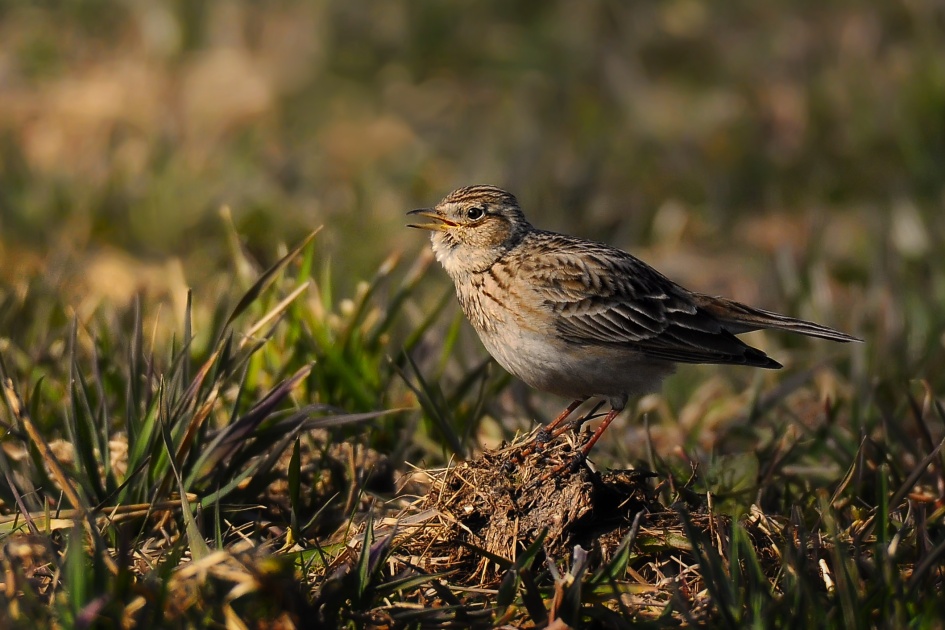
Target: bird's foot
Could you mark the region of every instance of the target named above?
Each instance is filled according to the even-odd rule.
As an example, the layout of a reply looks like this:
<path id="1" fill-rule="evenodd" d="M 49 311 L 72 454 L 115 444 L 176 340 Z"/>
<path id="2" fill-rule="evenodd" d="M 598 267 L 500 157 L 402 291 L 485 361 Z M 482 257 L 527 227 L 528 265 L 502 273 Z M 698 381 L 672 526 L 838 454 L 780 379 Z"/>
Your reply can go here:
<path id="1" fill-rule="evenodd" d="M 564 456 L 564 460 L 557 466 L 550 470 L 545 472 L 536 479 L 526 486 L 526 489 L 531 490 L 539 486 L 550 479 L 566 477 L 578 473 L 581 469 L 587 465 L 587 460 L 586 453 L 581 450 L 576 450 Z"/>
<path id="2" fill-rule="evenodd" d="M 547 444 L 560 435 L 560 433 L 549 430 L 548 427 L 543 427 L 535 433 L 534 437 L 517 452 L 512 455 L 512 459 L 518 463 L 524 462 L 527 457 L 534 453 L 538 453 L 544 450 Z"/>
<path id="3" fill-rule="evenodd" d="M 531 484 L 529 488 L 539 485 L 551 478 L 559 476 L 563 473 L 575 474 L 582 466 L 586 465 L 587 455 L 621 410 L 612 408 L 605 417 L 601 424 L 585 443 L 571 454 L 565 456 L 565 461 L 550 471 L 543 474 Z M 575 421 L 579 428 L 581 424 L 592 416 L 599 408 L 599 404 L 585 417 Z"/>
<path id="4" fill-rule="evenodd" d="M 512 454 L 510 460 L 515 463 L 522 464 L 532 453 L 540 453 L 545 450 L 546 446 L 562 435 L 570 431 L 578 433 L 586 422 L 596 417 L 598 412 L 603 405 L 603 401 L 594 406 L 588 413 L 567 422 L 567 418 L 584 400 L 577 400 L 551 423 L 541 428 L 535 433 L 534 437 L 517 452 Z"/>

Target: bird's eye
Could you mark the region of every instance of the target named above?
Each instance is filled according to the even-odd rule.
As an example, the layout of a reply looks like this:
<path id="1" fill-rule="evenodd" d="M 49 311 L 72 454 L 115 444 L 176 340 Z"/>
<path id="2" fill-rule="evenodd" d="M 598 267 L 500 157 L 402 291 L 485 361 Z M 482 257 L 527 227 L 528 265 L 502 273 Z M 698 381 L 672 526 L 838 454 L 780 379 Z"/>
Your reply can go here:
<path id="1" fill-rule="evenodd" d="M 466 215 L 469 220 L 474 221 L 481 219 L 485 215 L 485 211 L 483 207 L 475 206 L 477 207 L 472 207 L 467 210 Z"/>

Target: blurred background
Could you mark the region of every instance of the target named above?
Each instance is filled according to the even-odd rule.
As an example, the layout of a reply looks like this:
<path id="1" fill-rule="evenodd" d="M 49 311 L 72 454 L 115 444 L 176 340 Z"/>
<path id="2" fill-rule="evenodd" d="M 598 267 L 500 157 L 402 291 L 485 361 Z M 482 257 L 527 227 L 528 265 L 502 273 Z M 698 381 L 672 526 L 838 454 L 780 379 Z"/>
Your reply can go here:
<path id="1" fill-rule="evenodd" d="M 626 248 L 685 287 L 831 325 L 866 341 L 844 345 L 777 333 L 744 336 L 786 366 L 782 371 L 683 365 L 661 390 L 628 408 L 593 450 L 593 462 L 653 470 L 665 504 L 741 516 L 758 504 L 762 518 L 730 539 L 710 516 L 702 583 L 693 580 L 685 538 L 653 520 L 629 558 L 638 571 L 627 588 L 657 620 L 700 621 L 710 598 L 724 620 L 807 618 L 840 626 L 922 627 L 940 598 L 944 477 L 940 451 L 945 420 L 945 0 L 636 0 L 0 0 L 0 419 L 0 521 L 17 528 L 26 505 L 53 541 L 28 544 L 57 558 L 31 561 L 2 537 L 0 615 L 39 621 L 51 601 L 59 628 L 94 619 L 224 619 L 271 614 L 330 575 L 313 606 L 335 599 L 350 624 L 380 623 L 408 600 L 409 623 L 426 623 L 415 606 L 433 602 L 424 583 L 415 596 L 390 554 L 418 556 L 381 534 L 350 570 L 356 531 L 427 493 L 445 504 L 420 473 L 500 443 L 559 413 L 565 401 L 527 389 L 492 363 L 459 311 L 448 277 L 430 258 L 428 234 L 406 228 L 405 211 L 433 204 L 460 185 L 495 184 L 515 193 L 533 224 Z M 167 517 L 185 487 L 200 496 L 199 528 L 238 555 L 192 584 L 174 565 L 203 557 L 192 516 Z M 73 500 L 24 419 L 27 410 L 87 499 Z M 430 544 L 417 566 L 446 577 L 444 558 L 475 558 L 477 584 L 492 562 Z M 88 537 L 60 537 L 66 506 L 105 514 Z M 564 590 L 565 610 L 586 594 L 597 603 L 612 567 Z M 253 566 L 243 541 L 259 541 L 291 562 Z M 262 273 L 321 225 L 323 229 L 282 273 Z M 499 601 L 517 590 L 523 569 L 506 572 Z M 145 527 L 111 506 L 159 516 Z M 482 589 L 457 593 L 477 616 Z M 646 580 L 674 602 L 660 612 Z M 104 560 L 134 567 L 113 573 Z"/>
<path id="2" fill-rule="evenodd" d="M 692 0 L 634 4 L 609 0 L 532 2 L 322 1 L 101 0 L 20 2 L 0 1 L 0 277 L 5 283 L 54 268 L 76 300 L 125 304 L 140 290 L 180 305 L 186 286 L 199 291 L 224 284 L 231 271 L 220 208 L 227 206 L 246 247 L 263 261 L 274 261 L 279 243 L 295 243 L 316 226 L 326 225 L 319 242 L 342 289 L 349 291 L 395 250 L 413 258 L 428 246 L 425 236 L 404 228 L 404 211 L 433 203 L 461 184 L 494 183 L 516 192 L 532 223 L 629 248 L 681 283 L 877 337 L 864 352 L 923 378 L 930 359 L 942 355 L 945 290 L 941 247 L 945 239 L 945 8 L 940 1 L 711 3 Z M 429 282 L 447 287 L 445 274 L 435 273 Z"/>

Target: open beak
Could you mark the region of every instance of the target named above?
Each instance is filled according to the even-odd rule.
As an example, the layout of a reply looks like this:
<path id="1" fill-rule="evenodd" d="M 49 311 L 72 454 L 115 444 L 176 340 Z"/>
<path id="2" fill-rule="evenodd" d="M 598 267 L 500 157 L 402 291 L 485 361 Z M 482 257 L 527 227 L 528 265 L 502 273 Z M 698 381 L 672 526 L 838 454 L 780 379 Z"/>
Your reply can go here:
<path id="1" fill-rule="evenodd" d="M 447 219 L 431 208 L 420 208 L 407 213 L 408 216 L 412 215 L 416 215 L 434 220 L 435 222 L 416 224 L 408 224 L 408 227 L 423 229 L 434 231 L 444 231 L 456 226 L 457 224 Z"/>

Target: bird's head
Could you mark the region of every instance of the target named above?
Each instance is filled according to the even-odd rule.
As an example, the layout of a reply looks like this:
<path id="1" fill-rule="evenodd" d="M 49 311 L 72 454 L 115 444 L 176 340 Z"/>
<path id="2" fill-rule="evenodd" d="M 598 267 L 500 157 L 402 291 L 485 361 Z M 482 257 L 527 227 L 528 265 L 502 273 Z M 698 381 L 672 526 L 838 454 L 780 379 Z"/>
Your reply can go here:
<path id="1" fill-rule="evenodd" d="M 493 186 L 478 185 L 456 189 L 432 208 L 423 208 L 411 211 L 408 215 L 426 217 L 432 222 L 409 225 L 413 227 L 430 230 L 435 256 L 451 276 L 482 271 L 489 267 L 506 252 L 517 244 L 531 228 L 524 216 L 515 197 L 510 193 Z"/>

